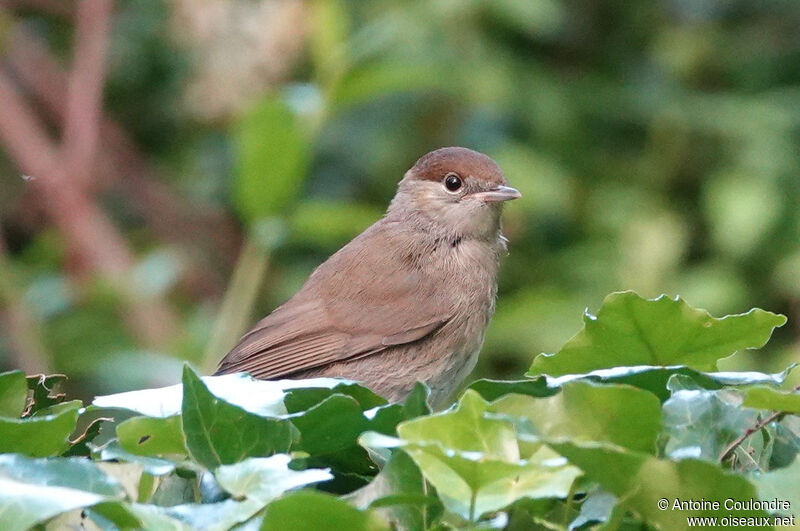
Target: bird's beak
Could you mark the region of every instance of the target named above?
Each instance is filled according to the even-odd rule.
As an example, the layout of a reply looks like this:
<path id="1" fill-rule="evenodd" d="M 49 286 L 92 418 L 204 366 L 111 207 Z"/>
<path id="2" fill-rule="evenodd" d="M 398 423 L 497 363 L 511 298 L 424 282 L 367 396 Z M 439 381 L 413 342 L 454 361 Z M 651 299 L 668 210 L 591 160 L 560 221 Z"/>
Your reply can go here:
<path id="1" fill-rule="evenodd" d="M 516 199 L 521 197 L 521 193 L 517 189 L 507 186 L 503 186 L 501 185 L 487 191 L 469 194 L 467 197 L 479 200 L 485 202 L 498 202 Z"/>

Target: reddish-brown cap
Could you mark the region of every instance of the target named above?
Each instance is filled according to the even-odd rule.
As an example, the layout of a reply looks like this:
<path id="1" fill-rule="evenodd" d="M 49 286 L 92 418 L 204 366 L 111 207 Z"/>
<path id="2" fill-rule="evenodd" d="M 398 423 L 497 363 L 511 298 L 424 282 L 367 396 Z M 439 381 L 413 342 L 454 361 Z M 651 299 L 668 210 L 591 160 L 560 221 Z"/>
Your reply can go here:
<path id="1" fill-rule="evenodd" d="M 502 172 L 498 165 L 489 157 L 484 154 L 462 147 L 444 147 L 428 153 L 420 158 L 413 166 L 410 171 L 415 179 L 424 180 L 441 181 L 449 172 L 454 172 L 463 178 L 472 177 L 483 181 L 490 185 L 503 185 L 507 184 Z"/>

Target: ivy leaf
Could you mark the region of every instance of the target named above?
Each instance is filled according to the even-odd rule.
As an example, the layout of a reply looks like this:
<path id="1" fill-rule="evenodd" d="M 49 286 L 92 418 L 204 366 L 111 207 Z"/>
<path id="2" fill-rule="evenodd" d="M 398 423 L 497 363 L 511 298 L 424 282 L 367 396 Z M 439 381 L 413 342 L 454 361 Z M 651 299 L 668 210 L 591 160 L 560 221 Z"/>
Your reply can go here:
<path id="1" fill-rule="evenodd" d="M 76 400 L 69 402 L 62 403 L 40 411 L 34 416 L 29 418 L 17 419 L 0 418 L 0 453 L 19 453 L 34 457 L 44 457 L 58 455 L 65 451 L 70 445 L 69 436 L 75 429 L 80 409 L 82 405 L 81 401 Z"/>
<path id="2" fill-rule="evenodd" d="M 387 401 L 369 389 L 353 382 L 344 381 L 332 387 L 297 387 L 288 391 L 284 400 L 284 404 L 289 413 L 294 413 L 308 410 L 335 394 L 348 396 L 355 400 L 362 411 L 385 405 Z"/>
<path id="3" fill-rule="evenodd" d="M 409 420 L 418 417 L 428 415 L 432 412 L 428 402 L 430 392 L 429 388 L 423 383 L 418 381 L 414 385 L 411 391 L 407 397 L 403 405 L 403 415 L 405 420 Z"/>
<path id="4" fill-rule="evenodd" d="M 120 499 L 125 495 L 121 487 L 113 478 L 106 475 L 87 459 L 77 458 L 34 459 L 18 455 L 0 455 L 0 514 L 2 515 L 3 529 L 8 531 L 25 530 L 37 523 L 45 521 L 57 515 L 74 509 L 91 506 L 104 501 Z"/>
<path id="5" fill-rule="evenodd" d="M 0 417 L 19 418 L 25 408 L 27 400 L 28 390 L 25 374 L 20 370 L 0 373 Z"/>
<path id="6" fill-rule="evenodd" d="M 333 394 L 315 406 L 300 414 L 291 417 L 292 422 L 300 434 L 297 444 L 297 449 L 307 452 L 312 455 L 328 454 L 357 445 L 357 439 L 360 434 L 368 429 L 369 425 L 367 418 L 363 414 L 360 404 L 353 398 L 347 395 Z"/>
<path id="7" fill-rule="evenodd" d="M 82 432 L 74 439 L 70 441 L 71 447 L 62 455 L 67 456 L 80 456 L 89 457 L 91 453 L 90 445 L 94 439 L 98 437 L 104 422 L 109 422 L 114 419 L 99 417 L 91 421 Z"/>
<path id="8" fill-rule="evenodd" d="M 396 529 L 430 529 L 442 513 L 443 507 L 438 498 L 432 494 L 414 461 L 403 450 L 395 450 L 380 472 L 369 484 L 348 496 L 349 501 L 360 508 L 374 508 Z"/>
<path id="9" fill-rule="evenodd" d="M 511 424 L 506 421 L 483 418 L 489 404 L 473 391 L 466 391 L 455 408 L 440 414 L 417 418 L 400 424 L 397 430 L 399 435 L 403 440 L 413 443 L 425 443 L 434 442 L 439 446 L 464 452 L 479 452 L 486 458 L 492 458 L 507 462 L 515 462 L 520 459 L 515 432 Z"/>
<path id="10" fill-rule="evenodd" d="M 221 487 L 238 499 L 245 497 L 265 504 L 275 499 L 287 491 L 310 484 L 329 480 L 334 477 L 325 469 L 310 469 L 298 471 L 293 470 L 288 467 L 292 457 L 285 454 L 277 454 L 266 458 L 249 458 L 232 465 L 222 465 L 215 470 L 214 474 Z"/>
<path id="11" fill-rule="evenodd" d="M 754 475 L 752 479 L 757 488 L 760 499 L 765 501 L 778 500 L 789 502 L 790 507 L 777 508 L 775 512 L 787 516 L 796 515 L 796 508 L 800 506 L 800 456 L 798 456 L 789 466 L 764 473 Z"/>
<path id="12" fill-rule="evenodd" d="M 788 415 L 774 425 L 773 447 L 769 465 L 772 469 L 782 468 L 790 465 L 800 453 L 800 417 L 791 415 Z"/>
<path id="13" fill-rule="evenodd" d="M 516 380 L 506 381 L 486 379 L 477 380 L 467 387 L 477 392 L 486 400 L 493 401 L 506 395 L 515 394 L 537 397 L 544 397 L 551 396 L 558 393 L 559 389 L 558 385 L 551 384 L 550 379 L 545 376 L 538 376 L 525 380 Z"/>
<path id="14" fill-rule="evenodd" d="M 402 447 L 412 458 L 428 481 L 434 485 L 445 507 L 462 518 L 474 522 L 485 513 L 498 510 L 521 498 L 565 497 L 579 471 L 554 455 L 541 455 L 541 447 L 535 448 L 536 453 L 521 456 L 513 425 L 507 419 L 491 417 L 489 406 L 475 391 L 468 390 L 462 397 L 456 407 L 446 412 L 401 423 L 397 429 L 400 440 L 371 432 L 361 436 L 362 444 L 369 447 L 383 448 Z"/>
<path id="15" fill-rule="evenodd" d="M 556 354 L 541 354 L 534 361 L 528 373 L 530 377 L 541 374 L 558 375 L 584 373 L 598 369 L 622 366 L 652 365 L 656 366 L 683 365 L 700 370 L 714 370 L 717 361 L 739 350 L 762 347 L 768 340 L 774 328 L 785 324 L 786 317 L 755 308 L 744 314 L 730 315 L 723 318 L 713 318 L 706 311 L 692 308 L 680 298 L 671 299 L 663 295 L 653 300 L 644 299 L 632 292 L 621 292 L 608 295 L 596 316 L 585 313 L 583 330 L 571 339 Z"/>
<path id="16" fill-rule="evenodd" d="M 710 391 L 699 389 L 677 389 L 663 405 L 665 432 L 668 437 L 665 448 L 665 454 L 676 458 L 691 457 L 716 462 L 725 448 L 748 428 L 754 425 L 758 418 L 758 412 L 740 408 L 741 399 L 735 391 L 729 390 Z M 747 442 L 760 453 L 763 449 L 761 433 L 754 433 Z"/>
<path id="17" fill-rule="evenodd" d="M 585 382 L 573 382 L 563 386 L 560 393 L 550 397 L 539 398 L 523 395 L 507 395 L 490 404 L 491 411 L 511 416 L 522 417 L 530 421 L 536 433 L 546 438 L 565 438 L 578 441 L 604 441 L 647 453 L 654 453 L 656 439 L 662 427 L 660 402 L 655 396 L 646 391 L 626 386 L 603 386 Z"/>
<path id="18" fill-rule="evenodd" d="M 28 387 L 32 392 L 32 398 L 26 409 L 25 414 L 27 416 L 34 414 L 38 411 L 52 406 L 61 402 L 65 399 L 65 393 L 55 393 L 55 388 L 67 380 L 66 375 L 60 374 L 47 375 L 39 374 L 26 377 Z"/>
<path id="19" fill-rule="evenodd" d="M 400 422 L 411 419 L 430 414 L 431 410 L 427 402 L 430 392 L 427 386 L 421 382 L 416 382 L 406 399 L 404 403 L 394 403 L 377 407 L 364 413 L 369 419 L 369 430 L 393 436 L 396 432 L 396 427 Z"/>
<path id="20" fill-rule="evenodd" d="M 339 394 L 334 394 L 307 410 L 289 417 L 299 433 L 299 437 L 293 449 L 307 452 L 309 456 L 306 466 L 316 468 L 332 468 L 337 477 L 339 486 L 327 485 L 335 491 L 349 492 L 367 482 L 378 471 L 366 452 L 358 443 L 358 435 L 370 429 L 371 424 L 358 401 L 351 396 Z"/>
<path id="21" fill-rule="evenodd" d="M 95 455 L 95 459 L 101 461 L 116 461 L 134 463 L 142 466 L 143 471 L 154 476 L 162 476 L 173 472 L 176 468 L 176 463 L 166 459 L 136 455 L 125 451 L 119 445 L 118 441 L 112 441 L 103 446 L 99 451 L 99 455 Z"/>
<path id="22" fill-rule="evenodd" d="M 344 501 L 330 495 L 314 491 L 299 491 L 283 497 L 269 504 L 263 522 L 261 529 L 271 531 L 317 531 L 323 529 L 333 531 L 388 531 L 389 527 L 378 515 L 371 511 L 362 511 L 351 506 Z"/>
<path id="23" fill-rule="evenodd" d="M 687 376 L 704 389 L 719 389 L 730 386 L 744 386 L 761 385 L 780 386 L 798 364 L 794 363 L 780 373 L 768 374 L 757 372 L 704 372 L 682 365 L 661 367 L 653 366 L 618 367 L 596 370 L 582 374 L 572 374 L 556 377 L 540 375 L 524 380 L 501 381 L 484 379 L 473 382 L 468 387 L 479 392 L 484 399 L 492 401 L 508 394 L 521 394 L 537 397 L 547 397 L 558 393 L 559 388 L 571 382 L 586 381 L 607 384 L 626 384 L 654 393 L 662 402 L 671 396 L 666 384 L 673 375 Z"/>
<path id="24" fill-rule="evenodd" d="M 585 472 L 588 477 L 619 498 L 621 505 L 639 514 L 647 523 L 662 529 L 677 530 L 688 530 L 687 517 L 766 517 L 766 513 L 762 511 L 727 509 L 722 502 L 727 499 L 742 500 L 757 498 L 755 487 L 740 475 L 726 472 L 714 464 L 694 459 L 685 459 L 677 461 L 667 460 L 601 443 L 549 442 L 551 447 Z M 705 506 L 702 508 L 673 508 L 677 500 L 696 500 L 721 501 L 718 511 Z M 660 509 L 659 500 L 666 500 L 668 509 Z"/>
<path id="25" fill-rule="evenodd" d="M 223 464 L 231 464 L 248 457 L 266 456 L 287 451 L 296 435 L 296 430 L 289 421 L 280 419 L 261 417 L 222 400 L 213 395 L 187 364 L 184 368 L 183 380 L 182 423 L 188 449 L 192 457 L 201 464 L 211 469 Z"/>
<path id="26" fill-rule="evenodd" d="M 591 523 L 606 522 L 611 519 L 614 509 L 618 502 L 618 498 L 604 489 L 598 487 L 587 493 L 585 501 L 581 504 L 579 515 L 570 523 L 569 529 L 571 530 L 580 528 Z"/>
<path id="27" fill-rule="evenodd" d="M 122 449 L 132 454 L 143 456 L 155 456 L 169 454 L 185 455 L 187 453 L 180 414 L 167 417 L 134 417 L 119 424 L 116 430 L 117 438 Z"/>
<path id="28" fill-rule="evenodd" d="M 782 384 L 797 364 L 792 364 L 785 370 L 779 373 L 767 374 L 756 372 L 703 372 L 683 365 L 662 367 L 648 366 L 620 367 L 595 370 L 585 374 L 574 374 L 557 377 L 541 376 L 535 377 L 545 379 L 549 388 L 556 388 L 572 381 L 586 380 L 601 383 L 609 383 L 628 384 L 652 392 L 663 401 L 670 397 L 670 393 L 667 385 L 671 377 L 678 375 L 691 378 L 696 384 L 703 388 L 713 390 L 731 386 L 772 385 L 777 386 Z"/>
<path id="29" fill-rule="evenodd" d="M 283 402 L 285 394 L 284 390 L 286 382 L 281 382 L 258 380 L 244 373 L 237 373 L 228 375 L 203 377 L 202 381 L 214 395 L 251 413 L 264 416 L 279 416 L 287 414 Z M 180 413 L 183 395 L 182 384 L 159 388 L 139 390 L 97 397 L 93 400 L 93 405 L 101 408 L 126 409 L 149 417 L 168 417 Z M 322 381 L 319 385 L 333 385 L 329 382 Z M 308 385 L 313 385 L 319 380 L 311 380 Z"/>
<path id="30" fill-rule="evenodd" d="M 238 501 L 230 499 L 221 502 L 200 504 L 183 504 L 167 507 L 145 504 L 131 504 L 126 507 L 141 521 L 143 529 L 157 529 L 187 531 L 199 529 L 206 531 L 226 531 L 235 525 L 250 519 L 263 505 L 253 500 Z"/>
<path id="31" fill-rule="evenodd" d="M 748 388 L 744 396 L 743 405 L 747 407 L 776 411 L 782 411 L 796 414 L 800 412 L 800 392 L 784 392 L 764 386 Z"/>

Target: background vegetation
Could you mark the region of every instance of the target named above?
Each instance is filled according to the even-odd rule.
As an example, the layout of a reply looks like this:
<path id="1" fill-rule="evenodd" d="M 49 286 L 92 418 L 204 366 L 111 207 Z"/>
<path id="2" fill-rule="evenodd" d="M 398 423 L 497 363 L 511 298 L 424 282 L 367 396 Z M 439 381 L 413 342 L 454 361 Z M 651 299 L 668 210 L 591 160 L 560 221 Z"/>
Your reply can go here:
<path id="1" fill-rule="evenodd" d="M 2 0 L 0 14 L 0 367 L 69 374 L 71 391 L 81 397 L 179 381 L 183 359 L 207 373 L 247 326 L 291 295 L 319 262 L 380 216 L 404 171 L 423 153 L 444 145 L 466 145 L 494 156 L 523 197 L 506 208 L 505 225 L 511 251 L 502 268 L 499 302 L 476 376 L 520 376 L 539 352 L 553 352 L 579 328 L 583 308 L 597 309 L 607 292 L 630 288 L 649 298 L 666 291 L 720 316 L 757 306 L 790 316 L 764 353 L 722 361 L 721 367 L 779 371 L 796 358 L 800 301 L 800 126 L 800 5 L 789 0 L 684 2 L 453 0 L 403 2 L 210 0 L 205 2 Z"/>
<path id="2" fill-rule="evenodd" d="M 441 413 L 430 412 L 425 384 L 417 383 L 404 402 L 390 404 L 359 384 L 339 379 L 262 381 L 242 373 L 201 378 L 186 364 L 181 384 L 95 397 L 87 406 L 53 391 L 63 377 L 27 377 L 20 370 L 0 373 L 0 513 L 7 531 L 79 529 L 252 530 L 276 531 L 435 530 L 688 530 L 696 527 L 794 529 L 800 500 L 800 384 L 790 389 L 786 381 L 796 363 L 777 373 L 717 371 L 719 358 L 764 345 L 787 317 L 758 309 L 718 319 L 673 298 L 644 299 L 631 291 L 608 295 L 596 315 L 586 315 L 583 328 L 556 353 L 537 355 L 524 378 L 512 381 L 478 380 L 460 395 L 456 404 Z"/>

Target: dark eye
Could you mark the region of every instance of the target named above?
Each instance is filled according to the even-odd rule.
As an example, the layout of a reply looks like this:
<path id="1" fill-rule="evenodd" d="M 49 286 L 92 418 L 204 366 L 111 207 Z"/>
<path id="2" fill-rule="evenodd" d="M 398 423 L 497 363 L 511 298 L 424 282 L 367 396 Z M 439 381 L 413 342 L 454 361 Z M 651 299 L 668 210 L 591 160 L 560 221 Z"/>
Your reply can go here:
<path id="1" fill-rule="evenodd" d="M 462 187 L 462 180 L 456 173 L 450 173 L 445 176 L 444 182 L 446 189 L 451 192 L 455 192 Z"/>

